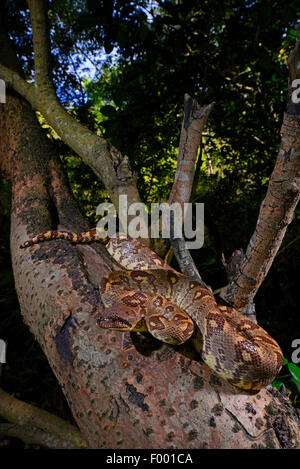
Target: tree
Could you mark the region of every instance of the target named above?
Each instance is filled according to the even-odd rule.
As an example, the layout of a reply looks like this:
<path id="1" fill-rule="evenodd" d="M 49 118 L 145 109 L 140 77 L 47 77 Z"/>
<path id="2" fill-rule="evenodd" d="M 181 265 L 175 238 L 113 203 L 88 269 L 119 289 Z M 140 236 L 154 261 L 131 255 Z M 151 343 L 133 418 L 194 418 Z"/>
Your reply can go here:
<path id="1" fill-rule="evenodd" d="M 112 201 L 118 206 L 118 194 L 127 194 L 129 203 L 142 200 L 128 158 L 101 136 L 95 134 L 66 111 L 58 101 L 51 78 L 49 37 L 47 19 L 47 2 L 28 0 L 33 34 L 35 84 L 30 84 L 24 78 L 11 43 L 2 24 L 0 77 L 9 85 L 6 105 L 1 108 L 0 132 L 1 136 L 0 152 L 1 170 L 12 183 L 11 249 L 16 288 L 24 320 L 42 347 L 67 399 L 75 419 L 89 447 L 107 448 L 166 448 L 299 447 L 299 424 L 298 417 L 286 398 L 274 389 L 265 389 L 253 397 L 217 379 L 196 357 L 188 344 L 178 349 L 140 337 L 97 329 L 95 317 L 102 309 L 98 287 L 99 279 L 116 267 L 101 246 L 74 246 L 58 241 L 41 246 L 32 253 L 28 250 L 20 251 L 19 246 L 28 236 L 59 226 L 77 232 L 88 228 L 72 196 L 58 156 L 57 146 L 43 132 L 34 111 L 39 111 L 64 142 L 77 153 L 104 183 Z M 292 81 L 298 77 L 299 41 L 289 59 L 289 100 L 282 130 L 282 142 L 265 200 L 261 207 L 258 223 L 246 254 L 228 265 L 232 281 L 222 292 L 223 297 L 242 311 L 253 311 L 253 299 L 275 256 L 299 198 L 299 182 L 297 178 L 299 134 L 298 125 L 299 106 L 291 101 Z M 187 202 L 190 197 L 201 132 L 212 106 L 201 107 L 186 96 L 186 103 L 193 102 L 193 114 L 188 105 L 185 114 L 187 125 L 182 127 L 181 138 L 187 145 L 180 145 L 176 175 L 169 201 Z M 188 172 L 183 179 L 183 159 Z M 263 223 L 263 236 L 260 230 Z"/>

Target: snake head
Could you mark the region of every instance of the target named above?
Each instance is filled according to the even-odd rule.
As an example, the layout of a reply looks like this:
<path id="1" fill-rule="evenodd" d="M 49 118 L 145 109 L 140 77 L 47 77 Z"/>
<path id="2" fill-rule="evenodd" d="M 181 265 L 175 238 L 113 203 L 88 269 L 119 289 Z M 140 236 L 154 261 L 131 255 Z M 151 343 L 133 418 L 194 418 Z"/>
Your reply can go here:
<path id="1" fill-rule="evenodd" d="M 147 331 L 147 330 L 143 316 L 141 316 L 135 308 L 127 306 L 123 304 L 119 304 L 105 309 L 103 314 L 100 315 L 97 319 L 97 323 L 99 327 L 106 329 L 110 329 L 119 331 L 124 332 L 133 332 L 131 331 L 142 332 Z"/>

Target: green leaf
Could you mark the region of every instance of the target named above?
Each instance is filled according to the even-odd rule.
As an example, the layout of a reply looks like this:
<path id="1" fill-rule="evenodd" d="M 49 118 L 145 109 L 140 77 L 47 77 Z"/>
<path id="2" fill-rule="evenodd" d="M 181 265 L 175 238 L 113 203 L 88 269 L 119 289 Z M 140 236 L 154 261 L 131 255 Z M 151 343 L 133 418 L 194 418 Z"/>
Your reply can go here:
<path id="1" fill-rule="evenodd" d="M 288 363 L 287 365 L 290 372 L 294 379 L 298 381 L 298 382 L 300 386 L 300 367 L 292 363 Z"/>
<path id="2" fill-rule="evenodd" d="M 296 380 L 293 376 L 291 379 L 291 380 L 296 386 L 298 390 L 299 395 L 300 393 L 300 381 Z"/>
<path id="3" fill-rule="evenodd" d="M 272 386 L 279 390 L 282 384 L 285 384 L 280 380 L 275 379 L 271 384 L 272 384 Z"/>
<path id="4" fill-rule="evenodd" d="M 206 261 L 201 263 L 201 265 L 202 267 L 211 265 L 215 263 L 216 262 L 216 258 L 211 258 Z"/>

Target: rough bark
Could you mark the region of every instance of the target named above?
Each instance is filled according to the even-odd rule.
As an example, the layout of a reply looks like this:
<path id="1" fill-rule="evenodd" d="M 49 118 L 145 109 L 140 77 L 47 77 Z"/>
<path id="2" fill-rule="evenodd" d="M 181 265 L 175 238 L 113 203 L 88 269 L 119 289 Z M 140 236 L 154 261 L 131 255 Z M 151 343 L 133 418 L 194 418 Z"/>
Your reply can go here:
<path id="1" fill-rule="evenodd" d="M 201 107 L 196 100 L 191 98 L 187 93 L 184 98 L 184 115 L 180 138 L 177 166 L 174 182 L 169 199 L 169 205 L 175 202 L 181 204 L 183 209 L 183 204 L 189 202 L 192 191 L 195 169 L 197 161 L 202 132 L 212 109 L 213 109 L 214 103 Z"/>
<path id="2" fill-rule="evenodd" d="M 286 399 L 276 391 L 263 390 L 254 396 L 244 393 L 217 379 L 189 346 L 176 348 L 168 346 L 147 337 L 102 330 L 97 327 L 95 317 L 101 310 L 101 302 L 97 286 L 100 278 L 114 268 L 101 246 L 74 246 L 65 241 L 54 241 L 22 251 L 18 246 L 32 234 L 54 228 L 58 220 L 63 227 L 69 229 L 83 225 L 72 199 L 53 147 L 42 132 L 30 107 L 17 97 L 9 96 L 7 104 L 0 108 L 0 161 L 8 160 L 13 186 L 11 229 L 11 249 L 16 288 L 24 320 L 42 347 L 67 399 L 82 434 L 91 448 L 211 448 L 298 447 L 300 439 L 299 419 Z"/>
<path id="3" fill-rule="evenodd" d="M 202 132 L 213 107 L 214 103 L 201 107 L 195 99 L 186 94 L 184 97 L 184 113 L 181 131 L 177 163 L 177 167 L 173 185 L 169 199 L 169 204 L 179 203 L 184 214 L 184 204 L 190 202 L 193 186 L 195 171 L 197 165 L 198 153 L 202 136 Z M 175 237 L 174 230 L 174 215 L 171 211 L 170 218 L 170 240 L 178 263 L 182 273 L 191 277 L 201 283 L 204 287 L 209 288 L 202 279 L 200 274 L 186 245 L 184 237 Z"/>
<path id="4" fill-rule="evenodd" d="M 287 111 L 284 116 L 281 132 L 281 141 L 279 151 L 274 169 L 270 179 L 266 196 L 261 205 L 255 230 L 249 242 L 246 252 L 234 266 L 235 272 L 230 282 L 223 290 L 220 295 L 227 302 L 243 312 L 251 311 L 253 307 L 253 299 L 268 272 L 279 249 L 300 197 L 300 104 L 293 103 L 291 99 L 292 93 L 292 81 L 300 76 L 300 71 L 298 65 L 300 61 L 300 42 L 299 39 L 288 60 L 289 72 L 289 90 Z"/>

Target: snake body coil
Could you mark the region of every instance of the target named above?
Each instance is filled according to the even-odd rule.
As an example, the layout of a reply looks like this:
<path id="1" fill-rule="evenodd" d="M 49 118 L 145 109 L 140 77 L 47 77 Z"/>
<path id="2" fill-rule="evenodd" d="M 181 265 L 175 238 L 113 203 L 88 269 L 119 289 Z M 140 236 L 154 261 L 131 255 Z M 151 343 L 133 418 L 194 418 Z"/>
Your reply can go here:
<path id="1" fill-rule="evenodd" d="M 105 276 L 100 283 L 100 292 L 105 308 L 104 314 L 98 320 L 98 325 L 103 328 L 125 331 L 149 331 L 157 338 L 170 344 L 180 344 L 197 335 L 198 345 L 203 361 L 219 376 L 235 386 L 250 391 L 257 391 L 271 382 L 281 369 L 283 362 L 282 352 L 276 341 L 262 328 L 233 308 L 217 305 L 214 297 L 211 292 L 192 279 L 181 274 L 174 270 L 152 251 L 141 243 L 121 234 L 109 240 L 98 235 L 96 228 L 80 234 L 67 232 L 53 231 L 38 235 L 22 244 L 21 249 L 49 239 L 64 239 L 76 243 L 85 243 L 93 241 L 102 241 L 111 255 L 124 269 Z"/>

